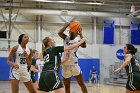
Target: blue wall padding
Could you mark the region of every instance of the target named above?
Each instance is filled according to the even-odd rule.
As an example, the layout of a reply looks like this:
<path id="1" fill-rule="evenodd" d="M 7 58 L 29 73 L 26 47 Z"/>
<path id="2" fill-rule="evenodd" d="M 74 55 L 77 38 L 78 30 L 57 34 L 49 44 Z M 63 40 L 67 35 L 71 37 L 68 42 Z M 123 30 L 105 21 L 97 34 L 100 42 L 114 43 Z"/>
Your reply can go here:
<path id="1" fill-rule="evenodd" d="M 0 57 L 0 80 L 9 80 L 9 75 L 10 65 L 7 64 L 7 57 Z"/>
<path id="2" fill-rule="evenodd" d="M 83 78 L 85 81 L 89 80 L 90 73 L 90 69 L 91 70 L 93 65 L 94 65 L 97 71 L 98 75 L 100 74 L 100 60 L 98 59 L 79 59 L 79 64 L 81 68 L 82 72 Z M 5 57 L 0 57 L 0 80 L 9 80 L 9 73 L 10 67 L 7 63 L 7 58 Z M 61 75 L 63 74 L 59 73 L 59 74 L 62 79 L 62 76 Z M 73 77 L 72 80 L 75 80 Z"/>
<path id="3" fill-rule="evenodd" d="M 81 68 L 82 72 L 82 73 L 84 80 L 87 80 L 85 81 L 89 80 L 90 72 L 91 68 L 92 70 L 92 68 L 94 64 L 96 71 L 97 69 L 97 74 L 100 75 L 100 60 L 98 59 L 79 59 L 79 64 Z"/>
<path id="4" fill-rule="evenodd" d="M 112 20 L 105 20 L 104 22 L 104 26 L 103 31 L 104 29 L 103 33 L 104 37 L 103 38 L 103 43 L 106 44 L 114 44 L 114 21 Z"/>

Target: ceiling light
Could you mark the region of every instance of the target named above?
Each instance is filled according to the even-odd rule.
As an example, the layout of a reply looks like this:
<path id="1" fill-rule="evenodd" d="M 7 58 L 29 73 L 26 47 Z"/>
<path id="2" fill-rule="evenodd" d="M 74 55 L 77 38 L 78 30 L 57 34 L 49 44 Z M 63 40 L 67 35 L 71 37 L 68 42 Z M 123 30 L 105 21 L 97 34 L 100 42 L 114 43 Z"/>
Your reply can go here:
<path id="1" fill-rule="evenodd" d="M 72 1 L 57 1 L 45 0 L 34 0 L 34 1 L 47 2 L 54 2 L 67 3 L 75 3 Z"/>
<path id="2" fill-rule="evenodd" d="M 45 2 L 47 0 L 33 0 L 36 1 Z"/>
<path id="3" fill-rule="evenodd" d="M 94 3 L 87 3 L 85 4 L 97 5 L 102 5 L 104 3 L 100 3 L 94 2 L 96 3 L 92 2 Z"/>
<path id="4" fill-rule="evenodd" d="M 75 2 L 74 0 L 70 1 L 57 1 L 45 0 L 34 0 L 36 1 L 45 2 L 58 3 L 69 3 L 80 4 L 84 4 L 97 5 L 103 5 L 103 3 L 101 2 Z"/>
<path id="5" fill-rule="evenodd" d="M 56 1 L 54 2 L 66 3 L 73 3 L 75 2 L 69 1 Z"/>

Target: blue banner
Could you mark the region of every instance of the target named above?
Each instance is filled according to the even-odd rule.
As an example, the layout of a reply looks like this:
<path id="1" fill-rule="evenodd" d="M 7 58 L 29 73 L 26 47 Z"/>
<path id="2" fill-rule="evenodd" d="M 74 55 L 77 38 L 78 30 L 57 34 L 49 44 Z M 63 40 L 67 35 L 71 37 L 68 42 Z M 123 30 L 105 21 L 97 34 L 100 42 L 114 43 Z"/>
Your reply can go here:
<path id="1" fill-rule="evenodd" d="M 104 31 L 103 43 L 106 44 L 114 44 L 114 21 L 112 20 L 105 20 L 104 22 L 104 26 L 103 31 L 104 29 L 103 33 Z"/>
<path id="2" fill-rule="evenodd" d="M 137 23 L 131 22 L 131 44 L 140 45 L 140 23 Z"/>

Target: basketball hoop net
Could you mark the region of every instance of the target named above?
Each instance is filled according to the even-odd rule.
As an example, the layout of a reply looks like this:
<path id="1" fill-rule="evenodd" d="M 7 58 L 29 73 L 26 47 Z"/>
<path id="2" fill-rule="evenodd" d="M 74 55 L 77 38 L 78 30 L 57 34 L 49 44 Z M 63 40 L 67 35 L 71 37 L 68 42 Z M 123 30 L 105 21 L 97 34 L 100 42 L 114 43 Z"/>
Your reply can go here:
<path id="1" fill-rule="evenodd" d="M 130 12 L 133 13 L 135 12 L 135 7 L 132 3 Z"/>

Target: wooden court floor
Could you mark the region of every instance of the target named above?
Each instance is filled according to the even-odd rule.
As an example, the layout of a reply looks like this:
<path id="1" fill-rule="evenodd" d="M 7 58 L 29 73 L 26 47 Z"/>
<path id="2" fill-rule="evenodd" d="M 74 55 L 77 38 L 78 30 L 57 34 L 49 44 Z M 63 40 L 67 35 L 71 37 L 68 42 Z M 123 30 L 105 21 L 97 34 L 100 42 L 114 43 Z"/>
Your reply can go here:
<path id="1" fill-rule="evenodd" d="M 88 89 L 88 93 L 125 93 L 125 87 L 115 86 L 107 85 L 99 84 L 101 85 L 90 84 L 86 83 L 87 89 Z M 10 81 L 0 81 L 0 93 L 11 93 L 11 90 Z M 77 84 L 76 82 L 72 82 L 71 85 L 71 93 L 82 93 L 80 88 Z M 22 82 L 20 84 L 20 89 L 19 93 L 28 93 L 27 89 L 26 88 Z M 52 93 L 54 92 L 49 92 Z"/>

